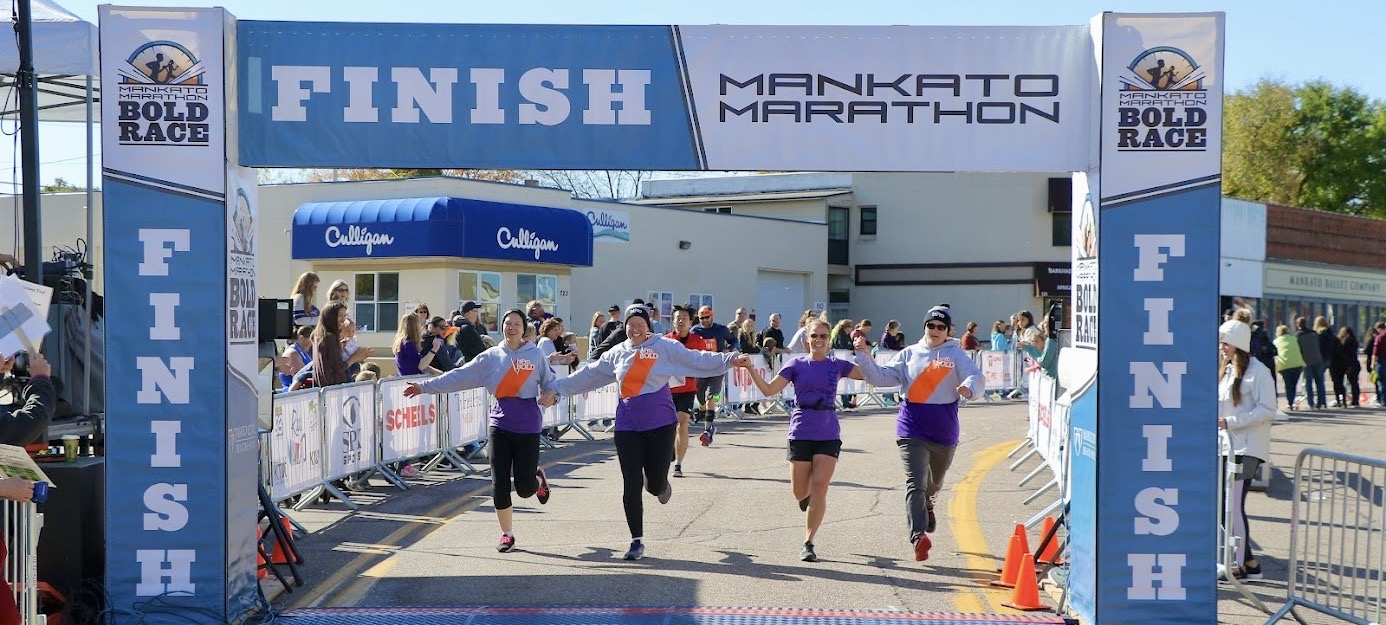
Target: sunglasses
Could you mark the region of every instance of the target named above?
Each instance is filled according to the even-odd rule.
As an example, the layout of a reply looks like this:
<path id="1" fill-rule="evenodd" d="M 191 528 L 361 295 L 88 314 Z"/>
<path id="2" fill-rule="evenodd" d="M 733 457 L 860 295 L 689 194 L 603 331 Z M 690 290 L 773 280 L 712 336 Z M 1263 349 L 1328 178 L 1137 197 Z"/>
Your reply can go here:
<path id="1" fill-rule="evenodd" d="M 347 292 L 350 290 L 346 287 L 340 287 L 336 289 L 333 289 L 333 292 Z"/>
<path id="2" fill-rule="evenodd" d="M 948 328 L 948 326 L 943 324 L 938 324 L 930 323 L 925 325 L 926 328 L 932 330 L 946 331 Z"/>
<path id="3" fill-rule="evenodd" d="M 810 338 L 817 339 L 827 338 L 830 336 L 827 334 L 816 333 L 812 333 L 808 335 Z"/>
<path id="4" fill-rule="evenodd" d="M 712 319 L 712 317 L 710 316 L 700 316 L 697 318 L 702 319 Z"/>

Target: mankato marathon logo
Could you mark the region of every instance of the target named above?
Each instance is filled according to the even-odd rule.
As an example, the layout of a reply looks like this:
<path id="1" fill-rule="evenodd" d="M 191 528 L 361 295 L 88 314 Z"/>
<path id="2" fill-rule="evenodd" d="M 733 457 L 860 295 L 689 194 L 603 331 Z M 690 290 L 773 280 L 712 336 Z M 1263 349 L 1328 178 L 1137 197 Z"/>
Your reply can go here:
<path id="1" fill-rule="evenodd" d="M 153 41 L 145 44 L 136 49 L 125 61 L 126 66 L 118 69 L 123 84 L 194 85 L 202 85 L 206 69 L 192 52 L 180 44 L 170 41 Z"/>
<path id="2" fill-rule="evenodd" d="M 118 79 L 116 104 L 118 141 L 120 145 L 205 146 L 210 145 L 212 88 L 208 75 L 209 68 L 187 47 L 174 41 L 160 40 L 142 44 L 116 68 Z"/>
<path id="3" fill-rule="evenodd" d="M 1160 46 L 1147 49 L 1135 57 L 1118 75 L 1117 150 L 1165 152 L 1180 151 L 1206 151 L 1208 139 L 1208 94 L 1205 88 L 1207 73 L 1192 56 L 1179 48 Z"/>

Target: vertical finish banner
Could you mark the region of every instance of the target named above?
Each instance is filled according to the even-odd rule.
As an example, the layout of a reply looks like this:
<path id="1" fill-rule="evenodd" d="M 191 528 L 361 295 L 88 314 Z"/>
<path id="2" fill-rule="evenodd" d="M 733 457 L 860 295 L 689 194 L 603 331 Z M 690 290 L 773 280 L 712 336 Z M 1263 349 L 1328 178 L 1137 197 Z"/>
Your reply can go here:
<path id="1" fill-rule="evenodd" d="M 218 623 L 234 620 L 253 605 L 253 552 L 246 552 L 254 525 L 233 529 L 228 519 L 253 519 L 254 505 L 255 446 L 252 431 L 254 402 L 230 404 L 228 385 L 245 376 L 248 363 L 244 327 L 254 328 L 231 296 L 256 287 L 252 264 L 248 274 L 245 260 L 255 254 L 228 234 L 224 33 L 228 15 L 220 9 L 149 9 L 102 6 L 100 10 L 102 81 L 102 157 L 108 314 L 127 329 L 108 338 L 107 483 L 107 589 L 118 620 L 138 620 L 138 612 L 175 614 L 195 622 Z M 229 329 L 226 340 L 198 340 L 198 333 L 210 327 Z"/>
<path id="2" fill-rule="evenodd" d="M 1223 76 L 1224 16 L 1220 13 L 1168 15 L 1103 14 L 1100 38 L 1101 62 L 1100 181 L 1097 187 L 1100 266 L 1098 297 L 1105 316 L 1097 330 L 1102 388 L 1098 398 L 1097 460 L 1096 611 L 1091 621 L 1107 623 L 1182 624 L 1216 622 L 1215 503 L 1217 499 L 1216 390 L 1217 306 Z"/>

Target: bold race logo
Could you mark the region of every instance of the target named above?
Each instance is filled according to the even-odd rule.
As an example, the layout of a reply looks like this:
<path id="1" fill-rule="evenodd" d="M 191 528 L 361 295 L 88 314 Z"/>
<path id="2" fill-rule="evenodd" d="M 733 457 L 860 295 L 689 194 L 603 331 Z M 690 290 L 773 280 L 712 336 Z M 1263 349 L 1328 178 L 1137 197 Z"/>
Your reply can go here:
<path id="1" fill-rule="evenodd" d="M 207 69 L 187 47 L 171 41 L 155 41 L 140 46 L 118 69 L 120 80 L 117 94 L 119 141 L 120 145 L 208 145 L 210 141 L 210 115 L 211 89 L 203 81 Z"/>
<path id="2" fill-rule="evenodd" d="M 1162 46 L 1145 50 L 1129 64 L 1118 78 L 1120 84 L 1117 129 L 1118 151 L 1207 151 L 1208 94 L 1203 85 L 1206 73 L 1190 55 L 1177 48 Z"/>

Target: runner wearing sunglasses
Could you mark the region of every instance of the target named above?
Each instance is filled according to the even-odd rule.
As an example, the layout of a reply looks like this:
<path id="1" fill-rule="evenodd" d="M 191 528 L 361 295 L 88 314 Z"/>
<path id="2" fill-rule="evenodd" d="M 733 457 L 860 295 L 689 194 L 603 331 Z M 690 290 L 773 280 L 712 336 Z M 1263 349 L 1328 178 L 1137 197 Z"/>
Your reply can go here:
<path id="1" fill-rule="evenodd" d="M 897 442 L 906 473 L 906 504 L 909 517 L 910 537 L 917 561 L 927 560 L 931 542 L 928 535 L 936 530 L 935 502 L 959 442 L 958 400 L 980 396 L 984 389 L 984 376 L 956 339 L 948 338 L 952 325 L 949 307 L 937 305 L 926 313 L 924 338 L 899 353 L 888 365 L 876 365 L 864 340 L 857 341 L 855 361 L 868 384 L 884 387 L 899 385 L 905 392 L 897 417 Z"/>
<path id="2" fill-rule="evenodd" d="M 744 366 L 753 382 L 767 397 L 775 397 L 793 382 L 796 402 L 790 421 L 787 458 L 791 464 L 791 488 L 801 510 L 807 512 L 805 540 L 800 556 L 801 561 L 814 562 L 817 558 L 813 541 L 825 515 L 827 491 L 837 464 L 842 445 L 840 426 L 834 400 L 839 378 L 862 379 L 860 369 L 850 361 L 834 359 L 829 352 L 830 327 L 826 322 L 816 320 L 806 323 L 808 354 L 792 357 L 768 384 L 748 361 Z"/>

